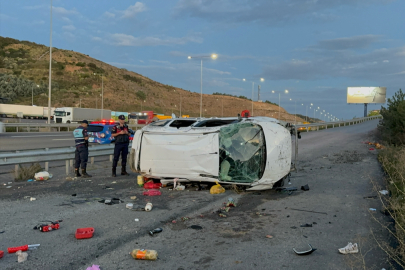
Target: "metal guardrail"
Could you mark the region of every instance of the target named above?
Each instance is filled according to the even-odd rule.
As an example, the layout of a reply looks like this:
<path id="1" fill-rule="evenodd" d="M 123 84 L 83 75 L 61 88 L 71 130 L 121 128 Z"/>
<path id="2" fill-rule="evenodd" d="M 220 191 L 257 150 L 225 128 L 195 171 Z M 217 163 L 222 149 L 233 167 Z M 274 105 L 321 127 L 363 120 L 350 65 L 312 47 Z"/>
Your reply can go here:
<path id="1" fill-rule="evenodd" d="M 72 131 L 80 125 L 81 124 L 75 123 L 77 124 L 64 124 L 54 123 L 50 124 L 44 123 L 3 123 L 5 131 L 7 132 L 7 128 L 9 127 L 16 128 L 16 132 L 26 129 L 26 132 L 30 132 L 36 130 L 40 131 L 39 130 L 40 128 L 47 129 L 50 131 L 56 131 L 60 132 L 62 127 L 63 128 L 67 128 L 67 131 Z M 136 130 L 142 128 L 144 125 L 133 124 L 127 125 L 132 129 Z"/>
<path id="2" fill-rule="evenodd" d="M 49 167 L 49 161 L 58 161 L 65 160 L 66 164 L 66 174 L 68 175 L 70 170 L 73 166 L 73 161 L 75 157 L 75 147 L 65 147 L 61 148 L 50 148 L 20 151 L 0 153 L 0 166 L 5 165 L 15 165 L 15 172 L 16 176 L 18 175 L 19 165 L 26 163 L 34 163 L 45 162 L 45 170 L 48 171 Z M 103 156 L 110 156 L 110 162 L 112 160 L 114 149 L 113 143 L 108 145 L 92 146 L 89 147 L 89 153 L 90 163 L 93 164 L 94 162 L 94 157 Z M 131 143 L 128 148 L 131 149 Z"/>
<path id="3" fill-rule="evenodd" d="M 328 122 L 319 123 L 305 124 L 301 124 L 293 125 L 299 129 L 300 128 L 305 128 L 304 131 L 305 129 L 308 133 L 309 130 L 315 130 L 316 128 L 317 132 L 319 129 L 324 127 L 326 130 L 329 127 L 333 128 L 338 127 L 351 125 L 358 124 L 363 122 L 372 120 L 377 119 L 382 119 L 382 115 L 376 115 L 378 116 L 374 116 L 359 118 L 352 119 L 344 121 Z"/>

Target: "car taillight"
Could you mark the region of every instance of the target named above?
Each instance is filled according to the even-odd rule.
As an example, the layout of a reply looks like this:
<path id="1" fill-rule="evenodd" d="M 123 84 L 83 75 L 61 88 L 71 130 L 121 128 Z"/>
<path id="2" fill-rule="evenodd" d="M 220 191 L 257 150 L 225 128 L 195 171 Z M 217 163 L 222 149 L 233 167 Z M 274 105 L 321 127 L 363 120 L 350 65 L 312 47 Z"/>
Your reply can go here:
<path id="1" fill-rule="evenodd" d="M 100 136 L 101 138 L 105 138 L 105 134 L 103 133 L 101 133 Z"/>

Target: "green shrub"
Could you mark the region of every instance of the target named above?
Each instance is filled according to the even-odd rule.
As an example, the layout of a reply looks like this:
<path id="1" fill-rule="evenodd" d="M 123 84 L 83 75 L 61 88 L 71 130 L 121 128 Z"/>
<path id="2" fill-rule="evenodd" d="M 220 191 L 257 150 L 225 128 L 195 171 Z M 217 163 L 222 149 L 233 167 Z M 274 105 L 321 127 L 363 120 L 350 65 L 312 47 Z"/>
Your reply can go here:
<path id="1" fill-rule="evenodd" d="M 139 99 L 144 100 L 146 99 L 146 94 L 142 91 L 138 91 L 137 90 L 136 95 Z"/>
<path id="2" fill-rule="evenodd" d="M 383 105 L 380 112 L 383 117 L 378 127 L 384 141 L 390 144 L 397 145 L 401 145 L 405 144 L 405 95 L 401 89 L 397 92 L 396 92 L 392 98 L 388 98 L 387 105 L 388 105 L 386 109 Z"/>
<path id="3" fill-rule="evenodd" d="M 85 67 L 86 65 L 87 64 L 83 62 L 79 62 L 75 64 L 77 65 L 75 66 Z"/>

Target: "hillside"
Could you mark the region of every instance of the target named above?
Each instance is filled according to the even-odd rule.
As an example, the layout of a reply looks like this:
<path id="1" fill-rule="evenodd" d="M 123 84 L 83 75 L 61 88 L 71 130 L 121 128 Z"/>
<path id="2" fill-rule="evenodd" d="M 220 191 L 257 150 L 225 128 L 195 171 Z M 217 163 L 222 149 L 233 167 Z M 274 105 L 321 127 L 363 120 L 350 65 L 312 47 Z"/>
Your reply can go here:
<path id="1" fill-rule="evenodd" d="M 67 106 L 72 107 L 78 107 L 80 103 L 82 107 L 91 108 L 101 108 L 101 77 L 103 73 L 104 89 L 104 108 L 116 111 L 125 111 L 129 112 L 141 110 L 141 101 L 145 101 L 142 105 L 142 110 L 152 110 L 160 113 L 169 114 L 174 113 L 179 114 L 180 96 L 182 101 L 182 114 L 187 114 L 191 116 L 199 116 L 200 94 L 160 83 L 152 80 L 137 73 L 115 67 L 80 53 L 63 49 L 53 48 L 52 57 L 52 106 L 57 107 Z M 31 91 L 34 90 L 34 104 L 38 106 L 47 106 L 48 94 L 49 54 L 49 47 L 31 42 L 15 40 L 10 38 L 0 37 L 0 96 L 9 98 L 11 103 L 31 105 Z M 223 116 L 235 116 L 244 109 L 251 109 L 251 101 L 246 99 L 223 95 L 213 95 L 203 94 L 203 107 L 204 117 L 222 116 L 222 102 L 223 104 Z M 266 116 L 278 118 L 278 105 L 267 103 L 254 102 L 254 116 Z M 294 121 L 294 115 L 289 114 L 281 107 L 281 119 Z M 297 117 L 297 121 L 303 121 L 302 119 Z"/>

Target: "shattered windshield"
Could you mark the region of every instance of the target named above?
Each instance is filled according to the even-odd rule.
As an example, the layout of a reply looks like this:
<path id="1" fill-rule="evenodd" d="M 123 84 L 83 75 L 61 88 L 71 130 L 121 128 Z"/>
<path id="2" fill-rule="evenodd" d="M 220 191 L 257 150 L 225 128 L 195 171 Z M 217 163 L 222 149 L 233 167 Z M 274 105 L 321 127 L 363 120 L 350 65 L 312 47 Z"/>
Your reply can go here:
<path id="1" fill-rule="evenodd" d="M 220 129 L 219 138 L 220 161 L 219 168 L 220 181 L 250 183 L 260 179 L 263 175 L 266 161 L 266 151 L 264 135 L 261 127 L 255 124 L 244 122 L 246 123 L 231 124 Z"/>

